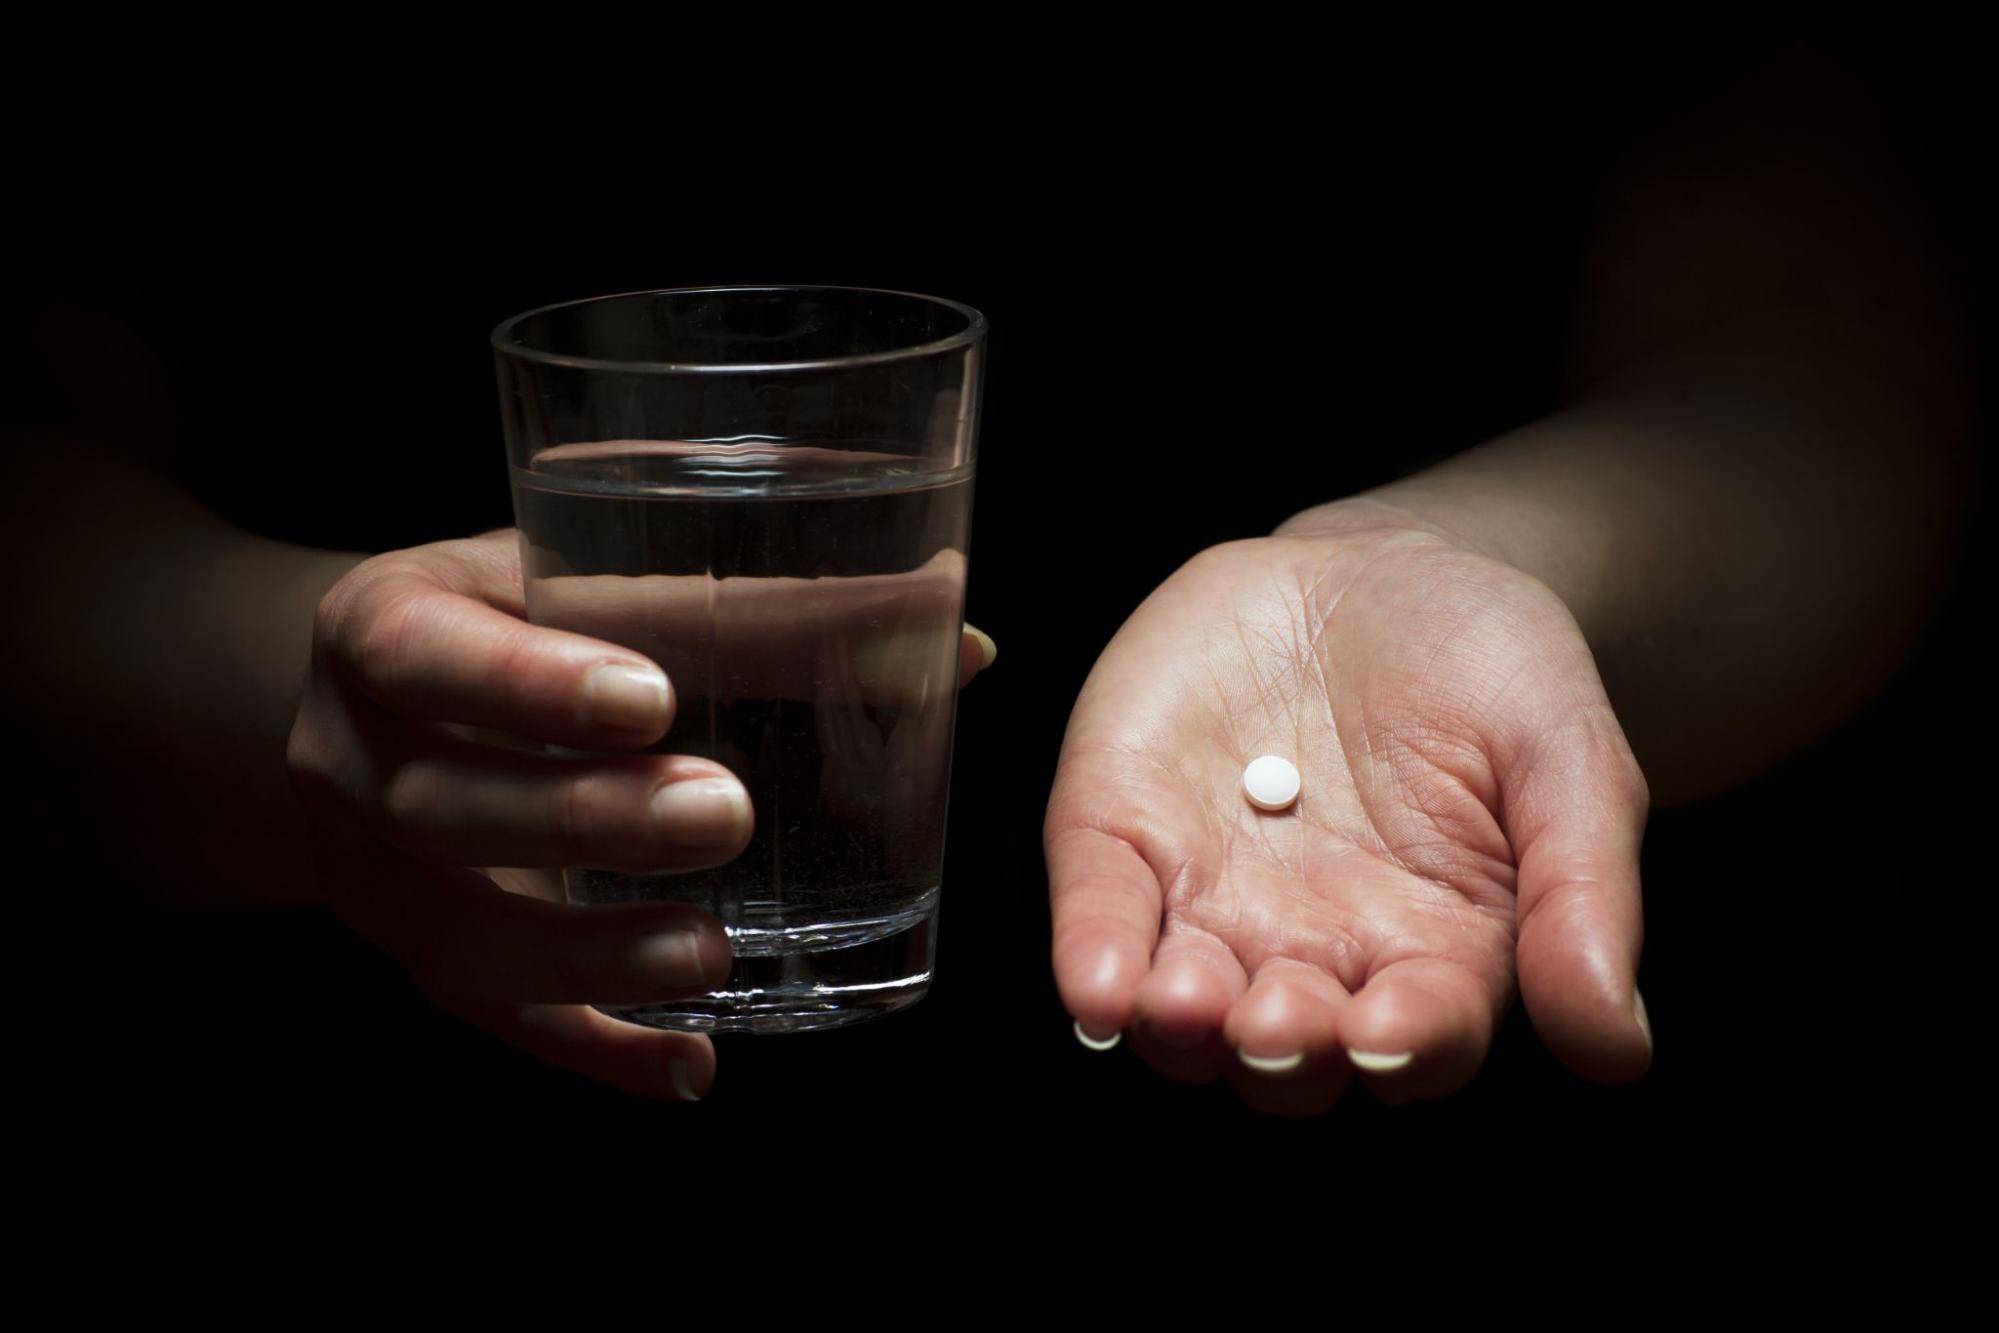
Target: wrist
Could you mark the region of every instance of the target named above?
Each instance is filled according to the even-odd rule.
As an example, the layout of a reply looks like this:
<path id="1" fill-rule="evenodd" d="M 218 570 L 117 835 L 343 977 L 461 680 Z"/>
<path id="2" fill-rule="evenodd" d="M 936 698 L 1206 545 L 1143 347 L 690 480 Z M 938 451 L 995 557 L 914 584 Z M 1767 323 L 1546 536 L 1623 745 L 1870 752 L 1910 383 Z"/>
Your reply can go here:
<path id="1" fill-rule="evenodd" d="M 1615 632 L 1615 611 L 1620 602 L 1614 583 L 1618 560 L 1612 525 L 1578 520 L 1553 498 L 1522 490 L 1480 487 L 1475 477 L 1422 474 L 1386 486 L 1301 511 L 1275 529 L 1275 536 L 1348 536 L 1371 531 L 1394 530 L 1426 533 L 1459 548 L 1518 569 L 1543 583 L 1566 605 L 1593 646 Z"/>
<path id="2" fill-rule="evenodd" d="M 1385 488 L 1316 505 L 1298 512 L 1274 529 L 1272 535 L 1288 537 L 1344 537 L 1367 532 L 1424 532 L 1457 545 L 1483 550 L 1467 537 L 1417 507 L 1390 496 Z"/>
<path id="3" fill-rule="evenodd" d="M 127 841 L 153 861 L 149 891 L 185 905 L 232 907 L 297 904 L 315 901 L 317 890 L 307 826 L 285 767 L 285 748 L 305 687 L 316 611 L 322 596 L 361 556 L 280 543 L 212 522 L 178 528 L 172 539 L 173 558 L 148 575 L 135 571 L 121 591 L 122 606 L 112 629 L 128 642 L 112 697 L 145 743 L 151 782 L 164 791 L 154 811 L 135 815 Z"/>

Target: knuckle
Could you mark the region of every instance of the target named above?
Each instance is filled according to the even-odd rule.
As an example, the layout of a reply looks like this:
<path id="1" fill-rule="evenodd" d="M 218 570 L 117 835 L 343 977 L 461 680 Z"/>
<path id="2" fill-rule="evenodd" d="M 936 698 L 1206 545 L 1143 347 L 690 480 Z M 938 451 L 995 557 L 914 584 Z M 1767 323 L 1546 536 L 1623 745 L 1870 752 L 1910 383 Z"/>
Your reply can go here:
<path id="1" fill-rule="evenodd" d="M 346 640 L 350 647 L 349 658 L 363 681 L 374 687 L 392 691 L 406 683 L 413 645 L 419 641 L 428 609 L 422 589 L 402 585 L 380 585 L 366 598 L 351 619 Z"/>
<path id="2" fill-rule="evenodd" d="M 312 626 L 312 640 L 315 657 L 334 651 L 341 639 L 345 625 L 351 615 L 352 605 L 356 593 L 350 574 L 332 587 L 320 600 L 315 609 Z"/>
<path id="3" fill-rule="evenodd" d="M 1549 932 L 1556 937 L 1567 935 L 1586 922 L 1602 892 L 1603 884 L 1591 866 L 1579 858 L 1571 863 L 1553 868 L 1550 879 L 1531 897 L 1524 901 L 1516 926 L 1517 934 L 1524 937 L 1532 930 Z"/>
<path id="4" fill-rule="evenodd" d="M 326 706 L 308 700 L 295 718 L 285 743 L 284 758 L 285 774 L 294 792 L 308 804 L 353 804 L 351 797 L 366 762 L 349 747 L 350 736 L 337 719 L 329 718 Z"/>
<path id="5" fill-rule="evenodd" d="M 377 556 L 362 562 L 342 576 L 321 598 L 315 610 L 313 626 L 315 646 L 335 651 L 344 640 L 363 601 L 384 578 L 389 577 L 394 567 L 389 556 Z"/>
<path id="6" fill-rule="evenodd" d="M 531 712 L 540 662 L 540 639 L 531 626 L 522 623 L 517 629 L 504 633 L 492 652 L 488 688 L 511 717 Z"/>
<path id="7" fill-rule="evenodd" d="M 1623 772 L 1622 789 L 1628 812 L 1642 823 L 1649 814 L 1652 802 L 1649 783 L 1634 759 L 1627 759 Z"/>
<path id="8" fill-rule="evenodd" d="M 400 830 L 412 830 L 428 815 L 438 808 L 440 794 L 435 776 L 428 765 L 416 761 L 399 765 L 380 786 L 377 804 L 380 816 L 390 827 Z"/>
<path id="9" fill-rule="evenodd" d="M 302 793 L 320 793 L 332 786 L 337 764 L 331 750 L 317 730 L 302 719 L 295 723 L 287 740 L 285 754 L 286 773 L 294 788 Z"/>
<path id="10" fill-rule="evenodd" d="M 316 730 L 302 713 L 295 721 L 287 737 L 284 759 L 287 771 L 293 778 L 307 778 L 321 775 L 325 768 L 325 748 L 319 741 Z"/>
<path id="11" fill-rule="evenodd" d="M 409 650 L 433 606 L 431 594 L 440 590 L 432 568 L 412 559 L 410 552 L 393 552 L 364 561 L 339 581 L 321 599 L 314 614 L 314 645 L 317 653 L 344 662 L 366 682 L 393 681 L 408 659 Z"/>
<path id="12" fill-rule="evenodd" d="M 349 842 L 357 838 L 371 844 L 378 842 L 394 818 L 385 813 L 385 801 L 394 803 L 398 812 L 415 807 L 417 798 L 409 794 L 410 775 L 405 771 L 413 759 L 371 737 L 354 715 L 347 691 L 323 681 L 311 682 L 284 741 L 283 774 L 296 803 L 314 827 Z"/>
<path id="13" fill-rule="evenodd" d="M 1650 809 L 1651 797 L 1649 785 L 1614 714 L 1606 703 L 1603 707 L 1595 729 L 1595 745 L 1599 758 L 1596 766 L 1607 795 L 1626 815 L 1638 818 L 1641 822 Z"/>
<path id="14" fill-rule="evenodd" d="M 484 588 L 502 589 L 509 593 L 519 593 L 522 582 L 518 532 L 513 527 L 492 530 L 475 537 L 440 543 L 430 549 L 449 564 L 458 575 L 463 590 L 469 593 Z"/>

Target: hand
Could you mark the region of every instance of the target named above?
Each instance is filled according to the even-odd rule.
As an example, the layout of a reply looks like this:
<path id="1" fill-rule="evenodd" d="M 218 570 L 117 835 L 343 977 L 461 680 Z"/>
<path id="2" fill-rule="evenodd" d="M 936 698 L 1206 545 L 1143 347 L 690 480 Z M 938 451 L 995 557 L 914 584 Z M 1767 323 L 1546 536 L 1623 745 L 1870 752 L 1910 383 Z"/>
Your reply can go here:
<path id="1" fill-rule="evenodd" d="M 950 708 L 922 707 L 954 673 L 960 686 L 981 668 L 984 636 L 970 628 L 958 635 L 966 571 L 964 554 L 947 548 L 914 569 L 864 576 L 711 578 L 707 575 L 564 575 L 534 579 L 526 594 L 533 620 L 631 648 L 665 669 L 683 703 L 695 708 L 747 698 L 808 701 L 819 733 L 821 767 L 816 797 L 821 814 L 866 818 L 889 840 L 915 847 L 932 840 L 948 777 Z M 707 757 L 742 770 L 752 759 L 724 738 L 708 740 Z M 896 709 L 895 722 L 884 727 L 880 708 Z"/>
<path id="2" fill-rule="evenodd" d="M 742 783 L 722 764 L 690 756 L 648 753 L 671 725 L 675 696 L 665 671 L 632 643 L 679 615 L 693 634 L 700 620 L 648 578 L 551 581 L 557 597 L 576 592 L 605 638 L 527 624 L 517 536 L 511 529 L 379 556 L 356 567 L 320 603 L 308 683 L 291 732 L 287 762 L 312 827 L 322 894 L 346 923 L 390 952 L 439 1005 L 548 1061 L 638 1094 L 687 1101 L 704 1094 L 714 1075 L 714 1051 L 707 1037 L 625 1024 L 585 1005 L 645 1003 L 710 989 L 728 975 L 731 951 L 721 923 L 694 908 L 668 903 L 581 907 L 564 905 L 555 866 L 661 871 L 719 865 L 741 853 L 755 818 Z M 925 608 L 933 572 L 874 579 L 874 597 L 849 598 L 795 581 L 732 590 L 751 611 L 733 627 L 758 633 L 777 678 L 784 664 L 840 635 L 866 666 L 845 665 L 871 680 L 901 681 L 908 664 L 865 625 L 910 623 L 881 613 L 882 587 L 906 578 Z M 989 639 L 967 629 L 959 643 L 958 684 L 990 660 Z M 802 601 L 857 606 L 859 627 L 800 614 Z M 544 744 L 593 755 L 554 758 Z"/>
<path id="3" fill-rule="evenodd" d="M 1163 1074 L 1197 1083 L 1227 1074 L 1247 1103 L 1264 1111 L 1309 1115 L 1334 1104 L 1356 1074 L 1386 1101 L 1444 1095 L 1471 1079 L 1518 982 L 1537 1032 L 1562 1061 L 1588 1078 L 1634 1079 L 1650 1062 L 1650 1031 L 1634 982 L 1642 929 L 1637 862 L 1648 794 L 1573 617 L 1544 585 L 1385 505 L 1342 506 L 1317 533 L 1228 543 L 1198 555 L 1143 602 L 1100 657 L 1073 711 L 1046 820 L 1058 988 L 1081 1033 L 1103 1040 L 1128 1028 L 1133 1049 Z M 1296 806 L 1275 815 L 1252 808 L 1240 787 L 1244 766 L 1263 753 L 1292 759 L 1303 777 Z"/>

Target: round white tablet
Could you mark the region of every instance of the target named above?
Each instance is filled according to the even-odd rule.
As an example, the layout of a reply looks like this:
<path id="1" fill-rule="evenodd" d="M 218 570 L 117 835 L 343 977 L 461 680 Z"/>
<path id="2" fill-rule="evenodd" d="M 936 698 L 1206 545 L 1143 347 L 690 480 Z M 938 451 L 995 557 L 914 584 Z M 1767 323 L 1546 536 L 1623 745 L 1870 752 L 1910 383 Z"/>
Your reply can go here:
<path id="1" fill-rule="evenodd" d="M 1266 755 L 1253 760 L 1244 770 L 1242 782 L 1246 798 L 1257 808 L 1268 811 L 1278 811 L 1290 807 L 1298 797 L 1301 784 L 1300 774 L 1292 763 L 1278 756 Z"/>

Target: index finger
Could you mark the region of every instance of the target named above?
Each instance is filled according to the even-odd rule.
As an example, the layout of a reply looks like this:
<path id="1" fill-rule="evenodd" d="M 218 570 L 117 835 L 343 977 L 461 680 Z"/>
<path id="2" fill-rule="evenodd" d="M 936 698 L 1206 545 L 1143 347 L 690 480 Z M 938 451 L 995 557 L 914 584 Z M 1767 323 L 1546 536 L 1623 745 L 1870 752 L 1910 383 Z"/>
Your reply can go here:
<path id="1" fill-rule="evenodd" d="M 580 634 L 537 626 L 448 586 L 412 562 L 390 566 L 335 589 L 322 605 L 316 626 L 315 647 L 379 706 L 400 716 L 502 730 L 549 743 L 585 749 L 638 749 L 658 741 L 672 721 L 674 702 L 670 684 L 662 668 L 638 652 Z"/>
<path id="2" fill-rule="evenodd" d="M 946 549 L 914 569 L 885 573 L 793 577 L 734 575 L 718 578 L 709 573 L 564 574 L 533 580 L 526 595 L 534 620 L 634 648 L 675 677 L 702 680 L 705 696 L 720 701 L 747 698 L 818 699 L 831 687 L 873 703 L 913 703 L 965 683 L 994 653 L 990 638 L 969 630 L 961 623 L 966 560 L 960 552 Z"/>

